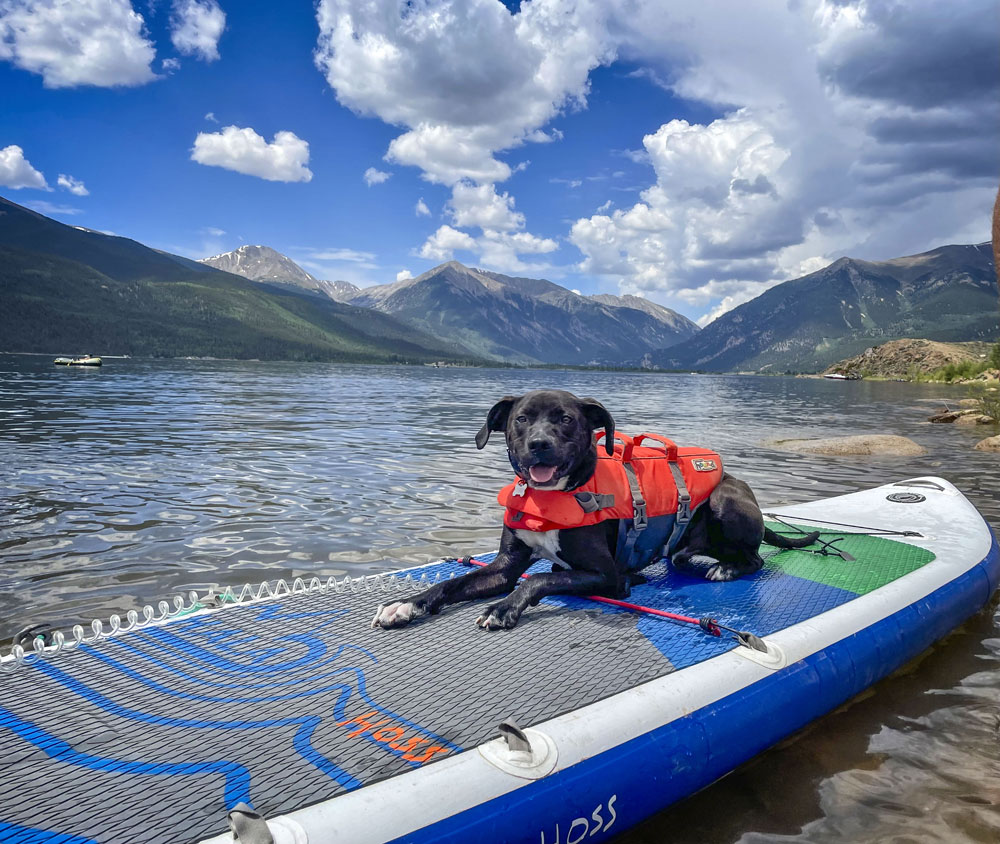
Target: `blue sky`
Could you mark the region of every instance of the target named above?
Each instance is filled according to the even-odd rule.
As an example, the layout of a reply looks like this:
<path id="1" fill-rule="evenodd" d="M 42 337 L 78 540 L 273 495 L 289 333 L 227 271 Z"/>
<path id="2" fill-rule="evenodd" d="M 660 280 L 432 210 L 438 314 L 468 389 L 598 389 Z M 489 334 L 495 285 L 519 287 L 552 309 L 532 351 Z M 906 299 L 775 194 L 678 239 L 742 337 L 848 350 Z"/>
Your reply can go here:
<path id="1" fill-rule="evenodd" d="M 645 295 L 702 322 L 779 282 L 819 268 L 842 254 L 878 259 L 987 238 L 1000 136 L 998 22 L 990 3 L 968 0 L 947 9 L 927 0 L 898 4 L 873 0 L 803 0 L 786 6 L 720 2 L 533 0 L 507 8 L 495 0 L 414 0 L 408 3 L 341 0 L 288 4 L 199 0 L 5 0 L 0 6 L 0 194 L 65 222 L 120 234 L 189 257 L 205 257 L 249 243 L 270 245 L 321 277 L 371 285 L 418 274 L 449 258 L 507 273 L 550 278 L 585 293 L 622 292 Z"/>

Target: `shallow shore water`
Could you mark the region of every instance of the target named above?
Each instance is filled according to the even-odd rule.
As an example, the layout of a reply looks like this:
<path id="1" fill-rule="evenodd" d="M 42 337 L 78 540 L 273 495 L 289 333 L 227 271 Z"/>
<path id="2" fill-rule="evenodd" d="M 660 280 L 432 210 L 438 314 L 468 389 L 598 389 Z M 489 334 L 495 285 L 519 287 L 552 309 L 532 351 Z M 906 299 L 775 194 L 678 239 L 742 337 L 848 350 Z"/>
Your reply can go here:
<path id="1" fill-rule="evenodd" d="M 494 494 L 511 474 L 499 438 L 478 452 L 472 440 L 494 400 L 540 386 L 556 387 L 603 400 L 624 432 L 651 430 L 721 451 L 730 472 L 750 482 L 765 509 L 919 475 L 942 475 L 964 491 L 996 529 L 1000 528 L 1000 455 L 974 451 L 973 443 L 995 431 L 926 423 L 935 405 L 964 397 L 963 389 L 941 385 L 811 379 L 240 362 L 113 360 L 99 370 L 57 368 L 46 358 L 6 355 L 0 366 L 0 642 L 30 623 L 46 622 L 63 629 L 183 592 L 264 580 L 377 572 L 495 547 L 501 521 Z M 988 842 L 1000 841 L 1000 620 L 995 603 L 922 657 L 847 706 L 687 801 L 618 837 L 621 842 Z M 928 450 L 917 457 L 830 457 L 785 453 L 761 444 L 770 439 L 886 432 L 910 437 Z"/>

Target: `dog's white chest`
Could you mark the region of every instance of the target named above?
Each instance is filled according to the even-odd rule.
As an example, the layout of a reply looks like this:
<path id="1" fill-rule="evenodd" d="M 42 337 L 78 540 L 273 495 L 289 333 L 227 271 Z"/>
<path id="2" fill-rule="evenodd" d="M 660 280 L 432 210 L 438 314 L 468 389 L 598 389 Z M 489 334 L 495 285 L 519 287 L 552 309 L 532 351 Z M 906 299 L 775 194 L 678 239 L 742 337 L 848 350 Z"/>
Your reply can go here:
<path id="1" fill-rule="evenodd" d="M 559 560 L 560 547 L 559 538 L 560 530 L 538 531 L 533 531 L 522 529 L 514 529 L 515 536 L 531 548 L 536 556 L 543 557 L 552 561 Z"/>

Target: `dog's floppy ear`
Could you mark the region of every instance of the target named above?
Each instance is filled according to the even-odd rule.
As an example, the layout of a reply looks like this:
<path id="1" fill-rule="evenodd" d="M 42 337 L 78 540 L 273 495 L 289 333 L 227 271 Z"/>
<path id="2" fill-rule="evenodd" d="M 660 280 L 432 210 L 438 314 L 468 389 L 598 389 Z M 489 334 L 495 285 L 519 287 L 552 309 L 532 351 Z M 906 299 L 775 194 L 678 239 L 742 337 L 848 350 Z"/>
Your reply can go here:
<path id="1" fill-rule="evenodd" d="M 602 404 L 593 398 L 581 398 L 580 403 L 583 414 L 594 429 L 603 428 L 605 432 L 605 439 L 604 446 L 607 454 L 612 457 L 614 450 L 614 441 L 615 423 L 612 416 Z"/>
<path id="2" fill-rule="evenodd" d="M 475 439 L 478 450 L 484 448 L 492 431 L 505 431 L 511 409 L 521 397 L 505 396 L 490 409 L 486 422 L 476 435 Z"/>

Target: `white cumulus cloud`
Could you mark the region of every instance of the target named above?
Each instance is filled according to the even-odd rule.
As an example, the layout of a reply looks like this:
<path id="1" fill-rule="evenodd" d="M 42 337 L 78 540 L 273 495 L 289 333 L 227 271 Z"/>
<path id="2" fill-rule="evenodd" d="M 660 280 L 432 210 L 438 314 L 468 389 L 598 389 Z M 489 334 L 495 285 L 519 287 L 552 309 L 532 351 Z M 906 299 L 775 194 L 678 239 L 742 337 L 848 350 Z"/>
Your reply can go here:
<path id="1" fill-rule="evenodd" d="M 390 156 L 395 160 L 420 166 L 429 180 L 450 184 L 463 178 L 479 181 L 503 181 L 510 169 L 493 157 L 495 152 L 544 138 L 533 134 L 569 103 L 580 101 L 587 92 L 589 71 L 610 57 L 608 38 L 597 22 L 605 15 L 599 0 L 534 0 L 514 16 L 497 0 L 429 0 L 397 10 L 396 4 L 366 0 L 321 0 L 316 9 L 320 32 L 316 61 L 342 104 L 364 114 L 375 114 L 388 123 L 405 126 L 410 130 L 391 143 Z"/>
<path id="2" fill-rule="evenodd" d="M 419 253 L 423 257 L 439 260 L 448 260 L 455 249 L 465 249 L 477 253 L 481 264 L 506 272 L 545 272 L 549 264 L 524 262 L 520 255 L 550 253 L 558 249 L 559 244 L 553 239 L 540 237 L 523 230 L 525 225 L 524 215 L 514 209 L 514 199 L 508 192 L 498 193 L 494 184 L 477 184 L 464 180 L 454 185 L 452 196 L 445 208 L 455 226 L 442 226 L 425 242 Z M 477 228 L 481 231 L 474 237 L 460 228 Z"/>
<path id="3" fill-rule="evenodd" d="M 413 278 L 412 274 L 407 268 L 398 272 L 396 276 L 396 282 L 401 281 Z"/>
<path id="4" fill-rule="evenodd" d="M 48 186 L 43 174 L 34 168 L 24 156 L 23 149 L 17 145 L 10 145 L 0 150 L 0 185 L 14 189 L 31 188 L 47 190 Z"/>
<path id="5" fill-rule="evenodd" d="M 442 225 L 421 247 L 419 255 L 424 258 L 437 261 L 447 261 L 453 258 L 455 250 L 474 250 L 476 245 L 472 237 L 467 233 L 459 231 L 447 225 Z"/>
<path id="6" fill-rule="evenodd" d="M 696 299 L 720 294 L 718 288 L 706 289 L 705 268 L 718 275 L 736 271 L 742 281 L 757 280 L 759 255 L 801 240 L 801 217 L 789 213 L 779 197 L 795 191 L 794 177 L 782 170 L 790 152 L 779 144 L 769 129 L 744 110 L 704 126 L 674 119 L 642 140 L 657 177 L 657 183 L 641 193 L 641 201 L 629 208 L 578 220 L 572 227 L 571 240 L 587 255 L 580 268 L 589 273 L 626 279 L 630 292 L 670 291 Z"/>
<path id="7" fill-rule="evenodd" d="M 229 126 L 216 133 L 198 133 L 191 154 L 191 159 L 201 164 L 220 167 L 271 181 L 294 182 L 309 182 L 313 175 L 307 166 L 309 159 L 309 144 L 289 131 L 280 131 L 275 134 L 273 142 L 269 143 L 252 129 Z"/>
<path id="8" fill-rule="evenodd" d="M 391 141 L 385 159 L 420 169 L 425 180 L 454 188 L 449 208 L 456 226 L 476 227 L 491 222 L 500 228 L 485 228 L 473 243 L 494 251 L 497 232 L 510 232 L 525 225 L 523 216 L 511 210 L 512 198 L 496 193 L 495 184 L 507 180 L 514 170 L 497 154 L 527 143 L 548 143 L 562 137 L 556 129 L 546 134 L 541 128 L 568 107 L 583 103 L 589 88 L 589 71 L 612 58 L 611 42 L 600 22 L 606 13 L 600 0 L 535 0 L 513 15 L 497 0 L 430 0 L 398 9 L 395 3 L 364 0 L 320 0 L 316 11 L 321 33 L 315 59 L 342 104 L 362 114 L 371 114 L 407 130 Z M 421 248 L 421 254 L 442 255 L 453 251 L 440 244 L 441 229 Z M 455 234 L 445 234 L 444 240 L 455 241 Z"/>
<path id="9" fill-rule="evenodd" d="M 431 216 L 431 211 L 421 196 L 418 200 L 415 206 L 415 212 L 416 216 Z"/>
<path id="10" fill-rule="evenodd" d="M 144 20 L 128 0 L 3 0 L 0 4 L 0 60 L 8 60 L 18 67 L 41 75 L 46 88 L 60 88 L 90 85 L 105 87 L 142 85 L 156 78 L 151 68 L 156 49 L 147 36 Z"/>
<path id="11" fill-rule="evenodd" d="M 85 196 L 89 195 L 89 191 L 85 186 L 84 182 L 68 175 L 63 174 L 59 174 L 57 181 L 58 186 L 63 188 L 73 194 L 79 196 Z"/>
<path id="12" fill-rule="evenodd" d="M 550 253 L 558 249 L 559 244 L 554 239 L 535 236 L 527 232 L 499 232 L 487 230 L 475 241 L 481 262 L 503 272 L 521 272 L 542 273 L 550 269 L 547 263 L 523 261 L 520 256 L 526 254 L 543 254 Z"/>
<path id="13" fill-rule="evenodd" d="M 368 167 L 363 174 L 363 178 L 367 186 L 371 187 L 372 185 L 381 184 L 385 182 L 391 177 L 391 173 L 379 170 L 373 167 Z"/>
<path id="14" fill-rule="evenodd" d="M 218 42 L 225 28 L 226 16 L 216 0 L 175 0 L 171 17 L 171 40 L 178 51 L 185 55 L 192 55 L 208 62 L 219 59 Z"/>
<path id="15" fill-rule="evenodd" d="M 514 210 L 514 199 L 508 193 L 498 194 L 493 184 L 474 184 L 470 182 L 460 182 L 453 187 L 453 195 L 447 206 L 455 226 L 465 228 L 477 227 L 497 231 L 511 231 L 523 228 L 525 223 L 524 215 Z"/>

